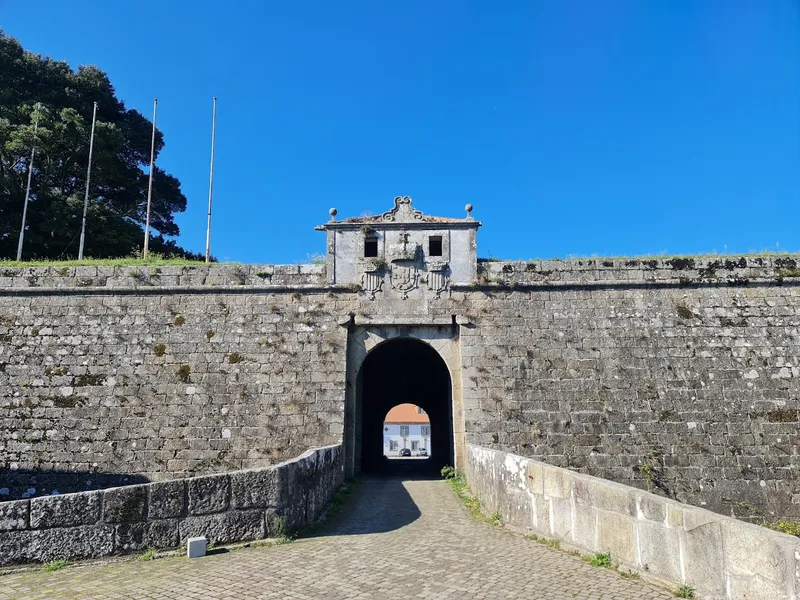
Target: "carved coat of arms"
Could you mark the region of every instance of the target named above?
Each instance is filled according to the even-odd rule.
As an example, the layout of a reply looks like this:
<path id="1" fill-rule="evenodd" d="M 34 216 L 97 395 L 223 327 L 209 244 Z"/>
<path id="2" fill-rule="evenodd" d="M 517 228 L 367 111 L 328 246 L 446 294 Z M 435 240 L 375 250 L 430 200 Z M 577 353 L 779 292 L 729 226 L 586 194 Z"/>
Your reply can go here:
<path id="1" fill-rule="evenodd" d="M 376 293 L 380 292 L 382 288 L 384 280 L 382 275 L 376 269 L 363 272 L 361 278 L 361 288 L 367 295 L 370 300 L 374 300 Z"/>
<path id="2" fill-rule="evenodd" d="M 428 270 L 427 279 L 428 289 L 434 292 L 437 298 L 442 296 L 440 295 L 448 290 L 449 283 L 449 278 L 447 273 L 448 265 L 444 262 L 430 262 L 428 265 Z"/>
<path id="3" fill-rule="evenodd" d="M 401 293 L 401 298 L 408 299 L 408 292 L 414 289 L 418 286 L 419 278 L 419 271 L 413 263 L 407 264 L 403 264 L 393 263 L 391 267 L 390 281 L 393 289 Z"/>

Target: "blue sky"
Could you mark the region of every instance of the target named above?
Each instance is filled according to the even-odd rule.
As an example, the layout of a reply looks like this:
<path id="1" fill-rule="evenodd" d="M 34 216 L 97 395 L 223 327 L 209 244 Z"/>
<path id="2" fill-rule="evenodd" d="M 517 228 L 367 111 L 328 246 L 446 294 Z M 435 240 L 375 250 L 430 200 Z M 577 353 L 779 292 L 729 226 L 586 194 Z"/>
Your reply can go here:
<path id="1" fill-rule="evenodd" d="M 324 235 L 313 230 L 335 205 L 342 217 L 385 211 L 396 195 L 412 195 L 416 208 L 432 214 L 461 217 L 468 201 L 483 224 L 479 237 L 479 256 L 515 258 L 800 250 L 800 10 L 795 0 L 683 0 L 464 2 L 219 2 L 39 1 L 33 14 L 26 3 L 0 0 L 0 26 L 29 50 L 106 70 L 125 104 L 151 115 L 153 97 L 159 97 L 158 123 L 167 143 L 158 163 L 181 180 L 190 205 L 178 218 L 181 245 L 198 252 L 204 249 L 212 95 L 219 97 L 212 252 L 222 260 L 287 263 L 324 251 Z"/>

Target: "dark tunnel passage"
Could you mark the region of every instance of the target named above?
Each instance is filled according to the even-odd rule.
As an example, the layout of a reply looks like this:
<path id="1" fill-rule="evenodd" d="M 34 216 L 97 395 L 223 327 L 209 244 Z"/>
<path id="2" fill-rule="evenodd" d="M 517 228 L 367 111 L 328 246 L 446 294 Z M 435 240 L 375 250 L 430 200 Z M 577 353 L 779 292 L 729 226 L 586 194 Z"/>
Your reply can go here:
<path id="1" fill-rule="evenodd" d="M 443 466 L 454 464 L 452 403 L 450 375 L 446 363 L 431 346 L 418 340 L 406 338 L 399 338 L 384 342 L 371 351 L 362 364 L 359 374 L 357 409 L 360 413 L 360 457 L 361 471 L 365 473 L 403 473 L 434 474 L 439 472 Z M 427 413 L 430 420 L 430 456 L 428 460 L 406 461 L 391 461 L 383 455 L 383 421 L 388 411 L 395 406 L 404 403 L 411 403 L 420 407 Z"/>

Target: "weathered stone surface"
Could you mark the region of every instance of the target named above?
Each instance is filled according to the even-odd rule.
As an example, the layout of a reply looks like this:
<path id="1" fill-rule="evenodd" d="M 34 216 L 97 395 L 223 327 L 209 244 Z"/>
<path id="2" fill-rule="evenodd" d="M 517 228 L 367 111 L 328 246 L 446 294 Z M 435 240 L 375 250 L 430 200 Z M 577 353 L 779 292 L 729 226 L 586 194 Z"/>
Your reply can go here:
<path id="1" fill-rule="evenodd" d="M 625 513 L 616 513 L 603 510 L 599 510 L 597 514 L 598 526 L 597 544 L 601 551 L 611 553 L 613 559 L 627 565 L 633 565 L 636 561 L 636 549 L 633 520 Z"/>
<path id="2" fill-rule="evenodd" d="M 211 514 L 224 511 L 228 508 L 230 500 L 230 478 L 226 475 L 219 475 L 194 478 L 187 480 L 188 498 L 188 505 L 189 513 L 193 515 Z"/>
<path id="3" fill-rule="evenodd" d="M 667 581 L 681 582 L 680 557 L 680 542 L 679 529 L 669 529 L 663 526 L 641 521 L 636 523 L 641 565 L 648 565 L 648 572 Z"/>
<path id="4" fill-rule="evenodd" d="M 0 564 L 50 560 L 54 558 L 85 558 L 152 548 L 170 548 L 189 537 L 206 534 L 212 541 L 223 543 L 261 538 L 268 534 L 275 536 L 290 532 L 316 517 L 344 480 L 341 446 L 310 450 L 297 459 L 285 462 L 275 468 L 231 475 L 237 479 L 238 504 L 278 501 L 276 506 L 238 510 L 231 507 L 229 475 L 214 476 L 81 493 L 0 504 L 0 515 L 7 530 L 0 530 Z M 192 508 L 201 514 L 187 516 L 184 510 L 184 492 L 189 495 Z M 31 507 L 30 527 L 39 529 L 21 529 L 27 525 L 29 503 Z M 88 518 L 94 521 L 93 525 L 69 525 L 85 522 Z M 286 489 L 287 482 L 294 482 L 296 489 Z M 98 522 L 102 505 L 104 521 Z M 318 507 L 308 510 L 309 502 Z M 209 515 L 201 511 L 220 511 Z"/>
<path id="5" fill-rule="evenodd" d="M 180 542 L 184 543 L 188 538 L 193 537 L 205 536 L 210 542 L 219 543 L 226 543 L 237 541 L 260 539 L 265 537 L 265 514 L 263 510 L 255 509 L 244 511 L 231 511 L 223 513 L 204 516 L 188 517 L 180 522 L 179 530 Z"/>
<path id="6" fill-rule="evenodd" d="M 760 576 L 783 584 L 791 573 L 793 566 L 792 549 L 800 549 L 800 541 L 789 544 L 786 536 L 775 533 L 762 532 L 758 526 L 731 520 L 723 522 L 722 534 L 725 547 L 725 569 L 730 575 L 748 577 Z M 754 544 L 754 539 L 758 539 L 758 544 Z"/>
<path id="7" fill-rule="evenodd" d="M 542 496 L 544 493 L 544 469 L 541 464 L 534 462 L 527 462 L 527 479 L 526 484 L 531 493 Z"/>
<path id="8" fill-rule="evenodd" d="M 103 521 L 107 523 L 124 523 L 142 521 L 145 517 L 147 506 L 147 485 L 136 485 L 126 487 L 109 489 L 103 492 Z"/>
<path id="9" fill-rule="evenodd" d="M 738 576 L 733 576 L 729 577 L 729 597 L 733 599 L 760 600 L 773 600 L 787 598 L 791 598 L 788 595 L 786 582 L 783 581 L 779 582 L 756 575 L 744 577 Z"/>
<path id="10" fill-rule="evenodd" d="M 286 482 L 282 505 L 282 514 L 285 520 L 285 526 L 289 529 L 294 529 L 302 526 L 306 521 L 306 502 L 309 473 L 313 466 L 305 455 L 300 457 L 296 463 L 284 464 L 276 466 L 280 480 Z"/>
<path id="11" fill-rule="evenodd" d="M 87 526 L 32 531 L 29 546 L 26 553 L 26 559 L 46 562 L 57 559 L 65 559 L 69 560 L 107 556 L 113 552 L 114 546 L 114 527 L 107 525 L 93 525 Z"/>
<path id="12" fill-rule="evenodd" d="M 619 485 L 613 482 L 602 482 L 606 485 L 593 485 L 591 489 L 592 491 L 593 505 L 600 510 L 621 514 L 632 517 L 637 516 L 636 505 L 636 496 L 638 492 L 633 490 L 628 486 Z"/>
<path id="13" fill-rule="evenodd" d="M 280 505 L 281 484 L 279 477 L 280 470 L 275 469 L 265 469 L 253 471 L 243 471 L 230 474 L 232 506 L 237 509 L 274 507 Z"/>
<path id="14" fill-rule="evenodd" d="M 722 535 L 720 523 L 715 521 L 699 525 L 682 533 L 683 558 L 686 580 L 690 584 L 707 595 L 720 596 L 724 594 L 725 586 L 723 571 L 724 562 L 723 557 Z"/>
<path id="15" fill-rule="evenodd" d="M 101 497 L 101 492 L 83 492 L 59 496 L 50 496 L 32 499 L 30 506 L 30 527 L 34 529 L 40 529 L 56 527 L 70 527 L 97 523 L 100 519 Z"/>
<path id="16" fill-rule="evenodd" d="M 547 497 L 560 499 L 569 497 L 571 493 L 573 480 L 565 473 L 562 470 L 556 469 L 545 468 L 544 475 L 544 493 Z"/>
<path id="17" fill-rule="evenodd" d="M 685 507 L 678 505 L 675 503 L 667 503 L 666 506 L 667 520 L 666 518 L 667 525 L 671 528 L 681 528 L 683 525 L 683 512 Z"/>
<path id="18" fill-rule="evenodd" d="M 531 526 L 531 498 L 527 492 L 514 487 L 506 487 L 504 494 L 501 494 L 498 511 L 502 517 L 504 523 L 512 527 L 528 530 Z"/>
<path id="19" fill-rule="evenodd" d="M 685 530 L 690 531 L 707 524 L 718 523 L 718 517 L 707 510 L 685 506 L 682 509 L 683 522 L 682 524 Z"/>
<path id="20" fill-rule="evenodd" d="M 597 512 L 591 505 L 575 503 L 573 510 L 573 524 L 570 541 L 576 545 L 588 549 L 593 549 L 597 547 Z M 576 489 L 577 490 L 578 481 L 576 481 Z"/>
<path id="21" fill-rule="evenodd" d="M 0 503 L 0 532 L 27 529 L 29 522 L 30 500 L 20 500 Z"/>
<path id="22" fill-rule="evenodd" d="M 167 519 L 140 523 L 126 523 L 115 526 L 115 546 L 117 552 L 126 552 L 137 551 L 151 548 L 156 549 L 167 549 L 177 547 L 179 543 L 179 519 Z"/>
<path id="23" fill-rule="evenodd" d="M 291 532 L 287 525 L 286 519 L 283 515 L 281 509 L 268 509 L 265 514 L 265 532 L 268 537 L 272 537 L 274 538 Z"/>
<path id="24" fill-rule="evenodd" d="M 572 504 L 569 499 L 549 498 L 551 518 L 551 534 L 560 539 L 571 539 L 573 522 L 572 519 Z"/>
<path id="25" fill-rule="evenodd" d="M 551 526 L 552 528 L 549 506 L 549 500 L 542 497 L 535 497 L 532 509 L 533 513 L 533 526 L 534 530 L 543 535 L 547 536 L 551 535 Z"/>
<path id="26" fill-rule="evenodd" d="M 531 528 L 537 533 L 561 540 L 588 553 L 610 552 L 613 561 L 638 571 L 644 571 L 674 586 L 686 584 L 696 589 L 698 597 L 731 600 L 750 599 L 792 600 L 800 588 L 800 539 L 691 506 L 684 505 L 629 487 L 540 463 L 550 480 L 556 495 L 563 495 L 565 489 L 571 489 L 570 497 L 546 497 L 530 494 L 528 484 L 525 491 L 533 501 L 531 506 L 518 502 L 519 487 L 515 478 L 519 472 L 531 473 L 538 471 L 520 457 L 511 459 L 504 453 L 468 444 L 466 470 L 470 486 L 485 507 L 485 494 L 496 496 L 493 501 L 504 507 L 503 517 L 516 526 L 532 515 Z"/>
<path id="27" fill-rule="evenodd" d="M 9 532 L 0 532 L 0 566 L 18 563 L 27 562 L 36 558 L 31 555 L 31 547 L 32 531 L 11 531 Z"/>
<path id="28" fill-rule="evenodd" d="M 646 494 L 635 494 L 638 500 L 639 516 L 647 520 L 660 523 L 664 523 L 666 519 L 667 509 L 667 504 L 662 501 L 657 500 Z"/>
<path id="29" fill-rule="evenodd" d="M 159 482 L 148 485 L 148 518 L 153 519 L 161 519 L 166 518 L 179 517 L 183 515 L 186 507 L 185 493 L 186 483 L 183 479 L 174 481 Z"/>

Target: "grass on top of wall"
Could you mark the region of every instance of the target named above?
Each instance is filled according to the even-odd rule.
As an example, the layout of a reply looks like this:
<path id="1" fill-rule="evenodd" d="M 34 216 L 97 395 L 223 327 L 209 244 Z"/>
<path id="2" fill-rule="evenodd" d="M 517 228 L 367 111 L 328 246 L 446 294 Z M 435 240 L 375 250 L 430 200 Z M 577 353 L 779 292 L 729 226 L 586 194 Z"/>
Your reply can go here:
<path id="1" fill-rule="evenodd" d="M 478 258 L 478 262 L 486 263 L 495 262 L 527 262 L 544 261 L 565 262 L 595 260 L 659 260 L 682 259 L 723 259 L 735 257 L 762 257 L 766 258 L 775 257 L 793 257 L 800 260 L 800 251 L 783 251 L 761 250 L 763 251 L 731 252 L 720 253 L 714 252 L 690 254 L 673 254 L 665 253 L 653 255 L 607 255 L 593 254 L 589 255 L 571 254 L 566 256 L 545 258 L 539 257 L 525 259 L 513 258 L 500 258 L 491 256 Z"/>
<path id="2" fill-rule="evenodd" d="M 85 258 L 81 260 L 71 259 L 46 259 L 22 261 L 10 260 L 0 260 L 0 268 L 39 267 L 51 267 L 98 266 L 203 266 L 207 264 L 203 261 L 167 257 L 156 254 L 150 254 L 147 259 L 137 256 L 117 258 Z M 209 265 L 236 264 L 234 263 L 225 263 L 213 262 Z"/>

